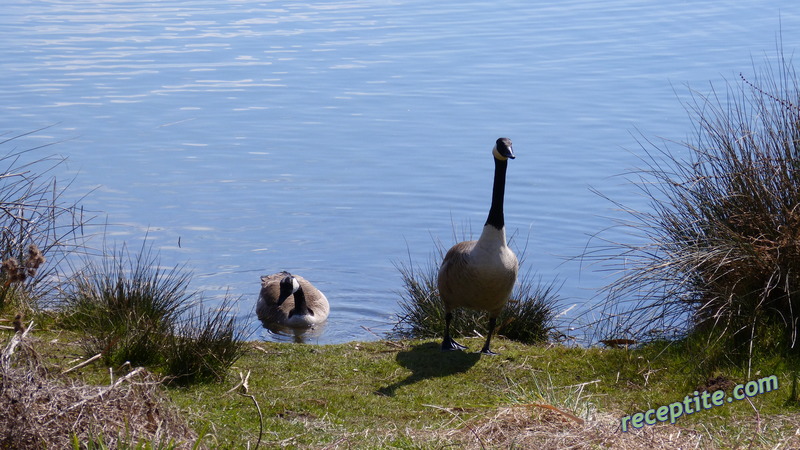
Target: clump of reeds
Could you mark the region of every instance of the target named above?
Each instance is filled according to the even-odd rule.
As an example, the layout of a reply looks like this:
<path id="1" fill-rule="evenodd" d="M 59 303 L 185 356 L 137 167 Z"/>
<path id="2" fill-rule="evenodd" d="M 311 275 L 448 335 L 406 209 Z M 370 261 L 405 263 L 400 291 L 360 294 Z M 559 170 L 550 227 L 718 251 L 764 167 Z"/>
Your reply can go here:
<path id="1" fill-rule="evenodd" d="M 85 334 L 84 345 L 88 355 L 102 354 L 105 363 L 115 366 L 127 363 L 163 367 L 166 374 L 182 382 L 220 380 L 234 361 L 239 358 L 244 350 L 244 331 L 231 314 L 231 302 L 227 297 L 214 313 L 204 310 L 196 292 L 189 292 L 190 275 L 179 266 L 168 269 L 162 267 L 157 256 L 147 247 L 143 246 L 139 253 L 131 255 L 124 246 L 121 250 L 107 252 L 100 262 L 89 260 L 73 279 L 64 292 L 60 308 L 63 325 Z"/>
<path id="2" fill-rule="evenodd" d="M 85 242 L 84 228 L 90 221 L 76 201 L 66 200 L 65 190 L 69 183 L 59 184 L 54 173 L 65 159 L 55 156 L 36 157 L 34 153 L 51 144 L 25 146 L 25 139 L 43 130 L 35 130 L 28 133 L 0 135 L 0 310 L 9 306 L 23 310 L 34 310 L 40 307 L 40 302 L 49 298 L 56 291 L 63 274 L 59 272 L 60 264 L 71 254 L 84 248 Z"/>
<path id="3" fill-rule="evenodd" d="M 399 303 L 400 311 L 390 336 L 406 338 L 429 338 L 442 336 L 445 322 L 444 308 L 438 292 L 437 281 L 439 267 L 447 250 L 439 242 L 436 247 L 436 252 L 422 269 L 412 262 L 395 264 L 402 277 L 404 286 Z M 530 271 L 526 271 L 518 279 L 511 297 L 497 321 L 497 334 L 516 341 L 530 344 L 546 342 L 555 326 L 554 321 L 559 300 L 556 283 L 542 284 L 540 280 L 534 280 Z M 454 315 L 451 325 L 451 332 L 454 337 L 461 336 L 484 335 L 487 331 L 488 320 L 484 312 L 461 308 Z M 517 251 L 520 262 L 524 262 L 524 251 Z"/>
<path id="4" fill-rule="evenodd" d="M 638 211 L 619 205 L 633 217 L 622 225 L 633 231 L 637 243 L 614 243 L 598 252 L 622 275 L 605 290 L 608 296 L 600 309 L 601 319 L 597 324 L 601 338 L 627 337 L 642 340 L 667 334 L 705 333 L 709 344 L 720 345 L 727 358 L 737 354 L 750 358 L 756 347 L 799 353 L 800 321 L 800 101 L 797 74 L 790 63 L 779 54 L 778 62 L 726 86 L 725 92 L 694 93 L 687 109 L 696 124 L 694 137 L 677 152 L 648 141 L 642 146 L 646 152 L 645 165 L 635 182 L 649 201 L 653 211 Z"/>
<path id="5" fill-rule="evenodd" d="M 182 384 L 207 381 L 223 381 L 233 363 L 243 355 L 247 348 L 241 328 L 237 326 L 235 316 L 231 314 L 231 299 L 226 296 L 219 306 L 212 310 L 199 304 L 188 312 L 185 318 L 175 325 L 169 336 L 165 349 L 166 371 L 172 376 L 175 383 Z"/>
<path id="6" fill-rule="evenodd" d="M 171 327 L 190 306 L 195 294 L 187 292 L 190 276 L 179 267 L 164 269 L 155 255 L 145 246 L 137 255 L 131 255 L 124 246 L 119 250 L 113 250 L 98 261 L 91 259 L 66 288 L 61 305 L 65 325 L 86 334 L 87 338 L 84 345 L 90 354 L 102 353 L 107 364 L 118 365 L 127 362 L 137 365 L 158 363 Z"/>

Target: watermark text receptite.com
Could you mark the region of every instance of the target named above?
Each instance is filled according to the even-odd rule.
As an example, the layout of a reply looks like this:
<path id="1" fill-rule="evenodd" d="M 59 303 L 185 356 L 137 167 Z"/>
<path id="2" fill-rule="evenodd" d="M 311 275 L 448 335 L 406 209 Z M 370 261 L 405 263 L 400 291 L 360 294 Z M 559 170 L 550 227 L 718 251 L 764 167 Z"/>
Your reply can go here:
<path id="1" fill-rule="evenodd" d="M 691 394 L 684 397 L 683 401 L 678 401 L 649 410 L 622 417 L 621 422 L 621 428 L 623 432 L 628 431 L 631 426 L 638 429 L 645 425 L 654 425 L 658 422 L 670 421 L 673 425 L 680 416 L 692 414 L 696 412 L 722 406 L 726 403 L 730 403 L 773 391 L 778 390 L 778 378 L 774 375 L 734 386 L 730 396 L 726 396 L 725 390 L 718 390 L 711 393 L 705 391 L 701 392 L 695 391 Z"/>

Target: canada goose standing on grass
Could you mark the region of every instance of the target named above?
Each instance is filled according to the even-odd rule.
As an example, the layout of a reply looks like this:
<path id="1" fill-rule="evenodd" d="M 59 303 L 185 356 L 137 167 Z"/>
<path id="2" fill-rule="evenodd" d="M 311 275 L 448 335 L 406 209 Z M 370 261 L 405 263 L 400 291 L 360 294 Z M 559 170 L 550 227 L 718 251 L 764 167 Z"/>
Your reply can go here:
<path id="1" fill-rule="evenodd" d="M 261 321 L 270 324 L 276 324 L 294 328 L 308 328 L 324 322 L 328 316 L 330 310 L 328 301 L 324 294 L 317 289 L 303 277 L 284 271 L 279 273 L 261 277 L 262 286 L 256 308 L 256 314 Z"/>
<path id="2" fill-rule="evenodd" d="M 451 339 L 450 328 L 454 309 L 460 307 L 486 311 L 489 315 L 489 327 L 485 343 L 480 353 L 494 354 L 490 349 L 490 341 L 496 325 L 496 320 L 511 295 L 518 274 L 518 261 L 516 255 L 507 245 L 504 224 L 503 206 L 506 174 L 508 159 L 515 159 L 511 139 L 499 137 L 492 151 L 495 165 L 492 198 L 489 213 L 481 235 L 478 240 L 460 242 L 452 247 L 447 253 L 438 272 L 438 287 L 445 311 L 445 327 L 442 350 L 462 350 L 467 348 Z"/>

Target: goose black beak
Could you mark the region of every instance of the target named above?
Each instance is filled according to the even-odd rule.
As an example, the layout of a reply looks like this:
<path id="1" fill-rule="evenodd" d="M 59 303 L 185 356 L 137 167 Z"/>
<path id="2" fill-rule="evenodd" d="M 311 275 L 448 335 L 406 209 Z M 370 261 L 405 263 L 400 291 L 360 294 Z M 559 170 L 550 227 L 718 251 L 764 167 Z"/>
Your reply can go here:
<path id="1" fill-rule="evenodd" d="M 503 146 L 498 152 L 501 156 L 506 158 L 509 159 L 515 159 L 515 154 L 514 156 L 513 148 L 509 145 L 507 146 Z"/>

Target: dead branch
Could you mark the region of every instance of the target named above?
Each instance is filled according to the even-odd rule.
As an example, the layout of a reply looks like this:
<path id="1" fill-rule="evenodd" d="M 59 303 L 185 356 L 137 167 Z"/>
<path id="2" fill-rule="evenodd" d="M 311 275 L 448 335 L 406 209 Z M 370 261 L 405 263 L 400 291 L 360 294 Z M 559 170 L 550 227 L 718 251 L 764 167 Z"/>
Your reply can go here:
<path id="1" fill-rule="evenodd" d="M 12 338 L 9 343 L 0 355 L 0 364 L 2 364 L 2 369 L 7 370 L 9 366 L 11 358 L 17 346 L 22 342 L 33 327 L 33 322 L 31 322 L 25 331 L 21 332 L 17 332 Z"/>
<path id="2" fill-rule="evenodd" d="M 63 370 L 60 374 L 63 375 L 72 371 L 77 370 L 86 366 L 93 362 L 102 357 L 102 353 L 98 353 L 90 358 L 68 369 Z"/>
<path id="3" fill-rule="evenodd" d="M 236 386 L 225 392 L 228 394 L 234 391 L 241 388 L 239 395 L 250 398 L 256 407 L 259 417 L 259 425 L 260 423 L 259 436 L 255 448 L 257 449 L 260 445 L 263 435 L 264 424 L 263 423 L 263 415 L 257 400 L 254 395 L 248 393 L 249 389 L 249 379 L 251 372 L 249 369 L 246 375 L 239 371 L 240 381 Z"/>
<path id="4" fill-rule="evenodd" d="M 239 371 L 240 382 L 232 388 L 225 392 L 227 394 L 231 393 L 241 387 L 244 393 L 247 393 L 249 389 L 249 377 L 252 372 L 248 370 L 247 375 L 243 375 L 243 373 Z"/>

